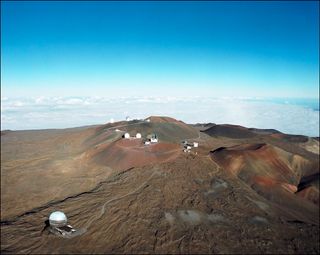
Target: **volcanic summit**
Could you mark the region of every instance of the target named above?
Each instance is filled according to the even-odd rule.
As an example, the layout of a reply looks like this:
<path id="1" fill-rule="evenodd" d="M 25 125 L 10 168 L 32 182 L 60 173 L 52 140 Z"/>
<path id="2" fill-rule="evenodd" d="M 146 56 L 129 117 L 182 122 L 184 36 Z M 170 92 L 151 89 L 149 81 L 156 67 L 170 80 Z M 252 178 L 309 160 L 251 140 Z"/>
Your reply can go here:
<path id="1" fill-rule="evenodd" d="M 284 134 L 274 129 L 261 129 L 230 125 L 203 124 L 191 125 L 169 117 L 152 116 L 146 119 L 121 121 L 86 127 L 50 130 L 9 131 L 1 132 L 1 253 L 52 253 L 56 254 L 81 253 L 239 253 L 319 253 L 319 140 L 307 136 Z M 46 230 L 46 222 L 50 214 L 55 211 L 64 212 L 77 233 L 68 239 Z"/>

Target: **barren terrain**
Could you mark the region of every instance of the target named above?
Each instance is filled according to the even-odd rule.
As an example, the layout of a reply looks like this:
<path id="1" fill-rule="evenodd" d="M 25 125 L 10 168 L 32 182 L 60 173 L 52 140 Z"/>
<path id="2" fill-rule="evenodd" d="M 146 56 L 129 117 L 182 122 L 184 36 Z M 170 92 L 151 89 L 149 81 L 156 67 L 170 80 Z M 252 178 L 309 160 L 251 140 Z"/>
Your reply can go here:
<path id="1" fill-rule="evenodd" d="M 62 253 L 193 253 L 248 253 L 319 254 L 319 140 L 310 137 L 284 134 L 272 129 L 259 129 L 230 125 L 201 124 L 189 125 L 168 117 L 150 117 L 150 122 L 143 120 L 126 121 L 90 127 L 57 130 L 1 131 L 1 253 L 7 254 L 28 253 Z M 68 222 L 78 230 L 77 235 L 71 239 L 62 238 L 49 233 L 44 227 L 50 213 L 59 209 L 67 214 Z M 157 133 L 160 143 L 145 145 L 142 139 L 122 139 L 123 132 L 129 132 L 131 136 L 141 132 L 143 138 L 152 133 Z M 185 140 L 199 143 L 199 148 L 192 148 L 190 153 L 184 153 L 182 144 Z"/>

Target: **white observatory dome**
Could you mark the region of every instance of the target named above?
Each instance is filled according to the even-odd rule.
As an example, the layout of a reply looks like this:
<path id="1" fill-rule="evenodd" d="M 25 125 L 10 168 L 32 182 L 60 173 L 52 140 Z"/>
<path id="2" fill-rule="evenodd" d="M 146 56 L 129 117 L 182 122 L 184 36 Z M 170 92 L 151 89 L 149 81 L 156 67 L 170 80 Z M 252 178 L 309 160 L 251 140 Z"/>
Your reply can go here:
<path id="1" fill-rule="evenodd" d="M 51 226 L 58 227 L 65 226 L 67 223 L 67 218 L 65 214 L 63 212 L 59 211 L 54 211 L 56 212 L 51 213 L 49 217 L 49 222 Z"/>
<path id="2" fill-rule="evenodd" d="M 139 133 L 137 133 L 136 136 L 136 138 L 140 139 L 141 138 L 141 134 Z"/>
<path id="3" fill-rule="evenodd" d="M 130 134 L 129 133 L 125 133 L 124 138 L 129 139 L 130 138 Z"/>

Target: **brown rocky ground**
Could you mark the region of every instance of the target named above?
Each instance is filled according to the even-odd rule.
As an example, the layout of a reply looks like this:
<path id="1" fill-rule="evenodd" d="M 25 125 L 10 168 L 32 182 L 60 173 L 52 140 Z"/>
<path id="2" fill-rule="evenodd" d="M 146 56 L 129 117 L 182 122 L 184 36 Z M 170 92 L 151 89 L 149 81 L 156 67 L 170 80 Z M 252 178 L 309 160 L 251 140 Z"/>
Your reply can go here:
<path id="1" fill-rule="evenodd" d="M 319 253 L 319 141 L 309 137 L 285 135 L 273 130 L 259 130 L 230 125 L 188 125 L 167 117 L 151 117 L 151 122 L 139 121 L 124 122 L 92 127 L 60 130 L 20 131 L 1 133 L 1 253 L 146 253 L 289 253 L 302 254 Z M 69 223 L 79 230 L 78 235 L 71 239 L 64 239 L 44 231 L 45 221 L 50 213 L 56 210 L 63 210 L 68 217 Z M 133 135 L 139 131 L 143 137 L 154 131 L 158 134 L 160 143 L 146 147 L 140 139 L 125 140 L 121 138 L 124 131 Z M 182 153 L 181 140 L 198 141 L 201 147 L 192 149 L 192 153 Z"/>

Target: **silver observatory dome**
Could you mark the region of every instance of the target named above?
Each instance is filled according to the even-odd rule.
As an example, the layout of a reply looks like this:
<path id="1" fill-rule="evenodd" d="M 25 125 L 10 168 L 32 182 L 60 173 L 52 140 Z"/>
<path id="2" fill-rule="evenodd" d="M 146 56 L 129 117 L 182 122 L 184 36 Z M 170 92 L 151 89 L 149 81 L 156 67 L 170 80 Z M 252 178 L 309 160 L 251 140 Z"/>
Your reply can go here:
<path id="1" fill-rule="evenodd" d="M 54 211 L 56 212 L 52 212 L 49 217 L 49 222 L 51 226 L 56 227 L 61 227 L 66 225 L 67 223 L 67 218 L 65 214 L 63 212 L 59 211 Z"/>

